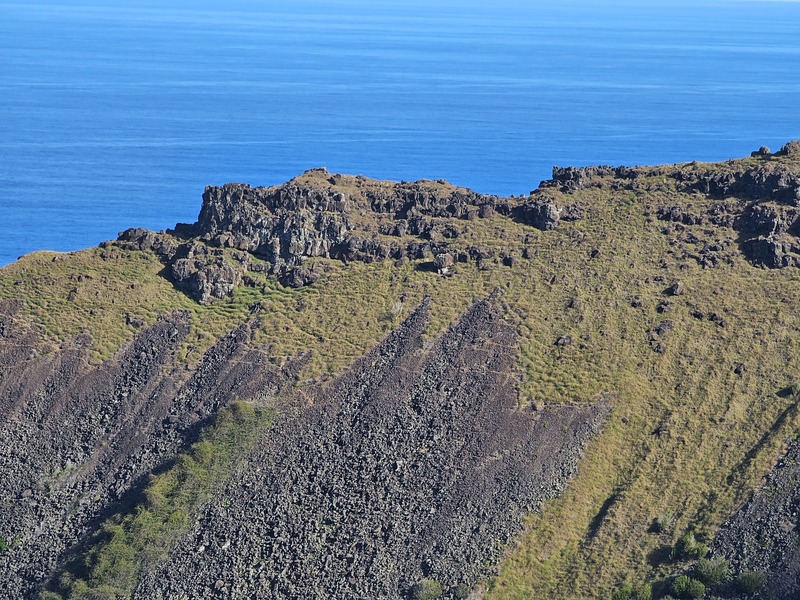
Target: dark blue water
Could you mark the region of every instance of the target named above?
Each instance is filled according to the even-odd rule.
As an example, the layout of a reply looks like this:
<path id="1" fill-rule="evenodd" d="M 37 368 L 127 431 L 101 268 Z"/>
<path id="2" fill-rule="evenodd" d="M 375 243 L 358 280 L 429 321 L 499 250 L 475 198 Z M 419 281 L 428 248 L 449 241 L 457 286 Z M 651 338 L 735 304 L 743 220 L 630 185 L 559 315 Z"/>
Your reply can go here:
<path id="1" fill-rule="evenodd" d="M 275 185 L 312 166 L 393 179 L 442 178 L 492 194 L 526 193 L 549 175 L 552 164 L 633 164 L 722 159 L 743 155 L 763 144 L 775 147 L 800 135 L 800 4 L 783 2 L 549 2 L 295 1 L 162 2 L 122 0 L 8 4 L 0 1 L 0 266 L 34 249 L 74 249 L 93 245 L 132 225 L 159 229 L 196 218 L 204 185 L 233 181 Z"/>

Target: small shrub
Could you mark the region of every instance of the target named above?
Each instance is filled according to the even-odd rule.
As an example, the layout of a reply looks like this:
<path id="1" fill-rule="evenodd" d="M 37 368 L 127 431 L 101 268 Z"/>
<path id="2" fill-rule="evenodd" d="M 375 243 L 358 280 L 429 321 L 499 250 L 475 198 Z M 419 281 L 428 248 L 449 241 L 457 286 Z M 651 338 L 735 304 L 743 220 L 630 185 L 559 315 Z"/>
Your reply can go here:
<path id="1" fill-rule="evenodd" d="M 696 599 L 702 598 L 706 592 L 706 586 L 702 582 L 695 579 L 690 579 L 689 586 L 687 590 L 687 595 L 689 598 Z"/>
<path id="2" fill-rule="evenodd" d="M 612 593 L 611 600 L 633 600 L 634 596 L 634 591 L 629 584 L 625 583 L 618 589 Z"/>
<path id="3" fill-rule="evenodd" d="M 670 588 L 670 592 L 678 598 L 687 599 L 693 599 L 702 598 L 705 594 L 706 589 L 704 584 L 702 582 L 685 575 L 676 578 L 673 582 Z"/>
<path id="4" fill-rule="evenodd" d="M 635 596 L 636 600 L 652 600 L 653 596 L 652 586 L 649 584 L 643 584 L 637 588 Z"/>
<path id="5" fill-rule="evenodd" d="M 460 583 L 451 590 L 451 595 L 455 598 L 461 600 L 466 599 L 469 595 L 470 589 L 468 585 L 464 583 Z"/>
<path id="6" fill-rule="evenodd" d="M 722 558 L 713 559 L 713 560 L 701 558 L 694 569 L 695 577 L 713 589 L 724 584 L 729 580 L 730 574 L 730 569 L 728 561 Z"/>
<path id="7" fill-rule="evenodd" d="M 667 512 L 656 517 L 653 522 L 652 530 L 657 533 L 664 533 L 672 529 L 675 521 L 675 515 L 671 512 Z"/>
<path id="8" fill-rule="evenodd" d="M 424 579 L 415 585 L 412 591 L 412 598 L 415 600 L 434 600 L 441 597 L 443 594 L 443 589 L 441 585 L 437 580 L 431 579 Z"/>
<path id="9" fill-rule="evenodd" d="M 703 558 L 708 554 L 709 550 L 706 545 L 698 542 L 695 537 L 694 533 L 690 531 L 685 534 L 679 541 L 676 548 L 678 557 L 685 560 L 692 559 L 698 559 Z"/>
<path id="10" fill-rule="evenodd" d="M 5 553 L 9 551 L 9 545 L 8 541 L 4 538 L 0 537 L 0 553 Z"/>
<path id="11" fill-rule="evenodd" d="M 763 586 L 766 580 L 766 573 L 758 571 L 743 571 L 735 578 L 735 586 L 737 590 L 746 595 L 752 595 L 759 591 Z"/>

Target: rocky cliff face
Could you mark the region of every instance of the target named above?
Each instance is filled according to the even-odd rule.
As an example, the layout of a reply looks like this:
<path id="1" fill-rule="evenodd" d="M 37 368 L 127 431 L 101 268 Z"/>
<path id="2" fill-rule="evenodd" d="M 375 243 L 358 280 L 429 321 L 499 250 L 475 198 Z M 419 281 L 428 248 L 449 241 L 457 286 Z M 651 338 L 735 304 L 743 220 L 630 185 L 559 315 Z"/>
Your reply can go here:
<path id="1" fill-rule="evenodd" d="M 167 265 L 166 274 L 187 294 L 202 303 L 229 296 L 236 287 L 252 282 L 252 273 L 267 273 L 289 287 L 300 287 L 316 282 L 326 269 L 318 258 L 365 262 L 431 258 L 447 254 L 443 261 L 464 262 L 484 259 L 480 245 L 455 245 L 452 241 L 465 236 L 465 223 L 475 219 L 508 218 L 547 232 L 561 222 L 579 220 L 582 215 L 581 203 L 570 200 L 577 193 L 591 188 L 638 192 L 654 191 L 646 181 L 658 177 L 672 179 L 680 192 L 696 192 L 720 201 L 697 214 L 677 206 L 660 206 L 656 218 L 675 223 L 732 227 L 739 232 L 738 247 L 753 264 L 770 268 L 800 266 L 800 174 L 779 159 L 800 155 L 797 142 L 789 143 L 774 155 L 767 150 L 756 153 L 757 163 L 732 161 L 721 166 L 684 165 L 653 167 L 554 167 L 552 180 L 545 181 L 527 197 L 500 198 L 449 185 L 446 181 L 391 182 L 374 180 L 361 176 L 333 175 L 322 169 L 313 169 L 281 186 L 267 188 L 236 184 L 206 188 L 198 221 L 192 225 L 180 224 L 168 236 L 134 228 L 123 232 L 114 244 L 127 248 L 155 250 Z M 718 262 L 718 250 L 711 249 L 700 260 L 706 267 Z"/>
<path id="2" fill-rule="evenodd" d="M 532 196 L 526 199 L 504 199 L 453 186 L 444 181 L 392 182 L 372 180 L 361 176 L 333 175 L 322 169 L 313 169 L 281 186 L 267 188 L 236 184 L 207 188 L 203 195 L 203 204 L 197 223 L 178 225 L 173 233 L 186 242 L 140 229 L 126 230 L 115 244 L 130 248 L 155 250 L 167 264 L 167 273 L 175 284 L 201 303 L 228 296 L 237 286 L 248 281 L 248 272 L 267 272 L 289 287 L 300 287 L 315 282 L 325 269 L 321 264 L 307 261 L 316 258 L 336 259 L 346 262 L 433 258 L 446 253 L 451 260 L 465 262 L 482 256 L 480 248 L 453 251 L 451 241 L 463 234 L 465 222 L 477 219 L 490 218 L 497 214 L 511 217 L 542 230 L 552 229 L 562 219 L 579 219 L 579 211 L 571 207 L 560 207 L 552 197 Z M 222 249 L 235 249 L 237 253 L 227 254 Z"/>
<path id="3" fill-rule="evenodd" d="M 500 548 L 521 528 L 520 516 L 538 509 L 543 501 L 558 494 L 575 471 L 585 443 L 599 430 L 609 407 L 603 404 L 546 408 L 540 411 L 519 410 L 512 370 L 516 358 L 517 332 L 503 320 L 501 306 L 497 298 L 478 303 L 427 351 L 422 339 L 427 317 L 424 306 L 343 376 L 315 392 L 313 406 L 298 419 L 285 420 L 263 438 L 242 469 L 211 503 L 163 568 L 142 578 L 135 596 L 142 598 L 312 598 L 411 598 L 415 586 L 426 580 L 439 582 L 448 597 L 457 597 L 461 589 L 469 589 L 499 555 Z"/>

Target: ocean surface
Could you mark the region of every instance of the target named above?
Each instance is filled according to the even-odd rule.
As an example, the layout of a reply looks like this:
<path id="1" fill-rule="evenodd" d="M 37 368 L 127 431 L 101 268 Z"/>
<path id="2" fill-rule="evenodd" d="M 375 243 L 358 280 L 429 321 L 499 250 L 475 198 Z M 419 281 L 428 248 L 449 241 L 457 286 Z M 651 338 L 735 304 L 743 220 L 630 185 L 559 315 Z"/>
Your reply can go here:
<path id="1" fill-rule="evenodd" d="M 800 3 L 757 1 L 678 2 L 498 1 L 250 1 L 202 2 L 109 0 L 9 3 L 0 0 L 0 266 L 36 249 L 70 250 L 94 245 L 133 225 L 161 229 L 197 218 L 204 185 L 238 181 L 258 185 L 276 185 L 311 167 L 391 179 L 443 178 L 488 194 L 528 193 L 557 165 L 644 164 L 739 157 L 764 144 L 775 148 L 800 135 Z"/>

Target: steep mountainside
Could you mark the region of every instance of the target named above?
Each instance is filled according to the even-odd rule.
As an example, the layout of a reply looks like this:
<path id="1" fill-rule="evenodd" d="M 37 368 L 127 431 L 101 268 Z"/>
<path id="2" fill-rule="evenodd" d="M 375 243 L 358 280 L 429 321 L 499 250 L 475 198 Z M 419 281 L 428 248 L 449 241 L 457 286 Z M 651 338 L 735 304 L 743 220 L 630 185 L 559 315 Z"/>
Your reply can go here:
<path id="1" fill-rule="evenodd" d="M 0 588 L 9 598 L 215 598 L 380 597 L 621 598 L 700 595 L 783 597 L 796 592 L 798 497 L 794 437 L 800 427 L 800 310 L 800 143 L 792 142 L 773 155 L 765 148 L 741 160 L 646 167 L 554 168 L 553 177 L 528 195 L 499 199 L 437 181 L 389 182 L 313 169 L 278 187 L 260 188 L 237 184 L 206 188 L 198 221 L 164 232 L 130 229 L 97 248 L 68 254 L 34 253 L 0 270 Z"/>

